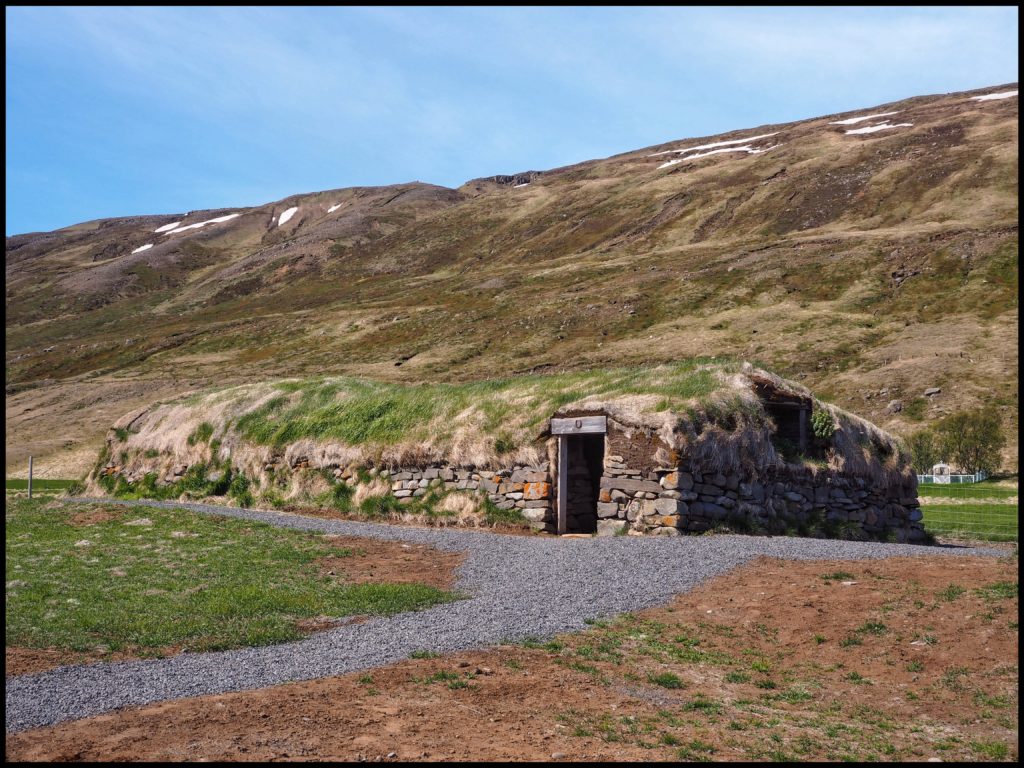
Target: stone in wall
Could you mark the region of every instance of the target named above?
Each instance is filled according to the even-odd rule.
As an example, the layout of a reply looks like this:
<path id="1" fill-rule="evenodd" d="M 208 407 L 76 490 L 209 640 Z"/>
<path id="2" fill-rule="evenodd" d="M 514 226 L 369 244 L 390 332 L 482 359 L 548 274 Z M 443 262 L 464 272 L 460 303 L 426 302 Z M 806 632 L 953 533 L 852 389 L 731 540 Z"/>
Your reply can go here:
<path id="1" fill-rule="evenodd" d="M 546 499 L 551 497 L 551 485 L 547 482 L 528 482 L 523 487 L 523 498 L 530 500 Z"/>

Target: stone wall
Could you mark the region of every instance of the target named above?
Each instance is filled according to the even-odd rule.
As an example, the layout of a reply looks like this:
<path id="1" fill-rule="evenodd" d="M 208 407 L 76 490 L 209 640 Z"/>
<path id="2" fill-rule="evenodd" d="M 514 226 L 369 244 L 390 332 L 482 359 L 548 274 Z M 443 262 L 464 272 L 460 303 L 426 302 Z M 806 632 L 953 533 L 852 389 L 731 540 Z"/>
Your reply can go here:
<path id="1" fill-rule="evenodd" d="M 738 532 L 832 536 L 917 542 L 925 539 L 914 478 L 905 487 L 885 490 L 873 488 L 867 480 L 845 476 L 832 471 L 778 472 L 768 477 L 753 479 L 737 475 L 698 473 L 684 461 L 677 466 L 655 468 L 646 472 L 629 468 L 618 454 L 606 454 L 598 511 L 598 535 L 633 534 L 679 535 L 689 532 L 700 533 L 722 525 Z"/>
<path id="2" fill-rule="evenodd" d="M 390 482 L 392 494 L 402 503 L 407 503 L 414 498 L 425 495 L 431 487 L 452 491 L 465 491 L 482 493 L 501 510 L 518 509 L 533 529 L 554 532 L 555 522 L 552 510 L 552 487 L 548 473 L 549 463 L 544 462 L 535 466 L 517 465 L 509 469 L 494 471 L 465 469 L 436 464 L 424 467 L 401 467 L 394 469 L 377 469 L 375 475 Z M 354 480 L 354 469 L 335 469 L 335 476 L 345 481 Z"/>
<path id="3" fill-rule="evenodd" d="M 439 462 L 423 466 L 390 468 L 381 467 L 362 468 L 355 466 L 317 466 L 306 457 L 298 457 L 289 462 L 282 455 L 275 455 L 262 467 L 266 476 L 280 478 L 285 488 L 295 474 L 303 470 L 317 469 L 330 471 L 336 480 L 354 486 L 358 484 L 361 470 L 373 480 L 384 480 L 390 484 L 391 493 L 403 504 L 411 503 L 413 499 L 426 495 L 429 489 L 470 492 L 484 495 L 499 508 L 505 510 L 518 509 L 532 529 L 554 532 L 553 491 L 547 461 L 534 465 L 516 465 L 510 468 L 495 471 L 454 467 Z M 123 477 L 128 483 L 137 483 L 148 473 L 157 471 L 157 459 L 130 468 L 111 461 L 96 473 L 97 477 Z M 176 463 L 169 469 L 158 473 L 157 486 L 166 486 L 181 482 L 190 466 Z M 211 469 L 204 477 L 211 481 L 218 480 L 225 474 L 219 469 Z"/>
<path id="4" fill-rule="evenodd" d="M 914 475 L 903 488 L 876 489 L 866 480 L 827 470 L 811 471 L 792 468 L 758 477 L 702 472 L 672 452 L 658 449 L 664 447 L 655 437 L 634 434 L 609 419 L 609 433 L 604 438 L 603 464 L 586 470 L 577 456 L 569 462 L 568 522 L 594 516 L 593 479 L 600 466 L 599 496 L 596 501 L 596 534 L 601 535 L 631 534 L 677 535 L 703 532 L 718 527 L 753 533 L 850 537 L 916 542 L 925 540 Z M 370 469 L 371 474 L 390 483 L 392 494 L 402 503 L 409 503 L 434 488 L 483 494 L 500 509 L 518 509 L 534 530 L 556 532 L 555 439 L 548 439 L 549 461 L 492 471 L 433 464 L 425 466 Z M 300 458 L 288 462 L 276 455 L 263 468 L 268 474 L 314 468 L 308 459 Z M 128 470 L 111 462 L 99 474 L 123 475 L 132 482 L 141 479 L 144 469 Z M 351 484 L 357 483 L 358 470 L 354 467 L 318 467 L 331 470 L 336 478 Z M 188 467 L 175 464 L 160 484 L 179 481 Z M 655 455 L 669 456 L 673 466 L 659 466 Z"/>

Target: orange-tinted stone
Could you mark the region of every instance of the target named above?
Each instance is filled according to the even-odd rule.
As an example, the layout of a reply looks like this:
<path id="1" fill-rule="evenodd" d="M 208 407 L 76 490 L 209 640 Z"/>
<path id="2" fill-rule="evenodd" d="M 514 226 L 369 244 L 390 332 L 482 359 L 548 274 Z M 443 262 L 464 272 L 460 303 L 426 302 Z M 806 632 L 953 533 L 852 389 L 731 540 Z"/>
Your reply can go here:
<path id="1" fill-rule="evenodd" d="M 539 483 L 526 483 L 524 487 L 524 500 L 537 500 L 550 498 L 550 483 L 544 482 Z"/>

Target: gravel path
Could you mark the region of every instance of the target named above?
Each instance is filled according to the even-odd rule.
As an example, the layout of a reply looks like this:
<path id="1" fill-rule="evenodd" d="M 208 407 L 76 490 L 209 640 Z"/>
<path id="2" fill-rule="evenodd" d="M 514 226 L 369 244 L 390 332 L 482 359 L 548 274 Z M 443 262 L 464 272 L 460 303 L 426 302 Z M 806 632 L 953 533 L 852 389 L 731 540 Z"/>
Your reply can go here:
<path id="1" fill-rule="evenodd" d="M 170 658 L 62 667 L 34 675 L 6 678 L 6 725 L 8 733 L 163 700 L 252 689 L 346 673 L 398 662 L 417 649 L 447 652 L 584 629 L 585 620 L 658 605 L 761 554 L 784 559 L 855 559 L 913 555 L 1000 555 L 999 550 L 933 547 L 778 537 L 723 535 L 696 537 L 622 537 L 579 539 L 499 535 L 482 531 L 414 528 L 394 525 L 340 521 L 208 505 L 159 502 L 119 502 L 158 507 L 183 507 L 199 512 L 262 521 L 281 527 L 427 544 L 442 550 L 466 551 L 468 555 L 458 572 L 457 587 L 471 598 L 420 611 L 339 627 L 288 644 L 209 653 L 186 653 Z"/>

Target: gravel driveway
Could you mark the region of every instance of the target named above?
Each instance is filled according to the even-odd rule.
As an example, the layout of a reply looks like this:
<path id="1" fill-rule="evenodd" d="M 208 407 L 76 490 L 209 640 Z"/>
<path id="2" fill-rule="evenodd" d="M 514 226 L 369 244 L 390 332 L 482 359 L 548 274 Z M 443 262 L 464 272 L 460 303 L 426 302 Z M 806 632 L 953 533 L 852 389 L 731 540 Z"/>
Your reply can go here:
<path id="1" fill-rule="evenodd" d="M 211 653 L 185 653 L 171 658 L 62 667 L 39 674 L 6 678 L 6 725 L 8 733 L 169 699 L 252 689 L 352 672 L 397 662 L 419 648 L 443 653 L 585 628 L 585 620 L 658 605 L 761 554 L 784 559 L 854 559 L 914 555 L 1000 555 L 998 550 L 734 535 L 573 539 L 503 535 L 469 530 L 412 528 L 395 525 L 341 521 L 216 506 L 159 502 L 119 502 L 159 507 L 183 507 L 200 512 L 260 521 L 289 528 L 426 544 L 444 550 L 467 551 L 456 588 L 471 598 L 424 610 L 338 627 L 292 643 Z"/>

